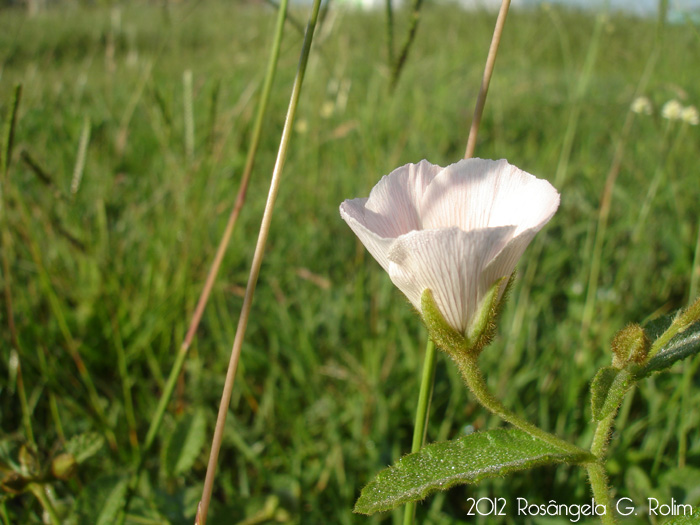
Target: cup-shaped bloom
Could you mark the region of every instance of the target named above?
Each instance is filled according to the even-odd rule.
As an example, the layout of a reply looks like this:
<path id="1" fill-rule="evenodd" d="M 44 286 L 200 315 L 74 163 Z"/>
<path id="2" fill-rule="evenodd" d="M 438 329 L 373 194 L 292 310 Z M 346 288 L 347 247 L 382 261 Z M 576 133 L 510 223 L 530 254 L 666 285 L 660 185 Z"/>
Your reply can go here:
<path id="1" fill-rule="evenodd" d="M 507 281 L 523 252 L 534 236 L 554 216 L 560 201 L 559 193 L 546 181 L 538 179 L 503 160 L 466 159 L 444 168 L 425 161 L 400 167 L 381 179 L 367 198 L 347 200 L 340 205 L 340 213 L 371 254 L 388 273 L 391 279 L 422 315 L 421 299 L 425 290 L 430 290 L 435 305 L 448 325 L 462 336 L 466 334 L 483 301 L 497 282 Z"/>

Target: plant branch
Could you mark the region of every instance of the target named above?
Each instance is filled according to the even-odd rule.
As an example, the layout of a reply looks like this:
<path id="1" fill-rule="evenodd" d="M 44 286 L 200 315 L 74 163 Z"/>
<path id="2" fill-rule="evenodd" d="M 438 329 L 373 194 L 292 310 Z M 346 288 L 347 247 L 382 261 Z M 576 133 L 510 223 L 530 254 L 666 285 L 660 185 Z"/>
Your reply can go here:
<path id="1" fill-rule="evenodd" d="M 468 387 L 480 403 L 491 412 L 497 415 L 510 424 L 547 443 L 575 455 L 586 457 L 590 456 L 589 452 L 573 444 L 545 431 L 520 417 L 502 404 L 488 388 L 477 362 L 477 356 L 468 354 L 451 354 L 457 365 Z"/>

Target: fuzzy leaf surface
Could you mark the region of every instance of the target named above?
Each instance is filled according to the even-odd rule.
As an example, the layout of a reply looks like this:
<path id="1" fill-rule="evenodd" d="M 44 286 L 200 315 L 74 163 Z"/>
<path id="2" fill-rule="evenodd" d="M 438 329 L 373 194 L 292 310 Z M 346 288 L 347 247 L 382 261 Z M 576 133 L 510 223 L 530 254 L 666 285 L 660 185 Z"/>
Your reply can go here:
<path id="1" fill-rule="evenodd" d="M 661 371 L 670 367 L 678 361 L 694 355 L 700 352 L 700 322 L 695 322 L 684 330 L 675 336 L 654 355 L 638 373 L 639 378 L 646 377 L 655 372 Z"/>
<path id="2" fill-rule="evenodd" d="M 591 392 L 592 414 L 595 421 L 600 421 L 616 411 L 628 390 L 635 384 L 637 377 L 634 372 L 636 365 L 628 369 L 619 370 L 613 367 L 603 367 L 596 375 L 591 386 Z"/>
<path id="3" fill-rule="evenodd" d="M 588 456 L 572 454 L 531 436 L 519 429 L 497 429 L 468 435 L 455 440 L 427 445 L 417 452 L 404 456 L 394 465 L 382 471 L 363 489 L 353 511 L 368 515 L 378 512 L 390 510 L 410 501 L 418 501 L 439 490 L 446 490 L 458 484 L 476 483 L 486 478 L 504 476 L 512 472 L 547 464 L 562 463 L 577 463 L 587 460 Z"/>

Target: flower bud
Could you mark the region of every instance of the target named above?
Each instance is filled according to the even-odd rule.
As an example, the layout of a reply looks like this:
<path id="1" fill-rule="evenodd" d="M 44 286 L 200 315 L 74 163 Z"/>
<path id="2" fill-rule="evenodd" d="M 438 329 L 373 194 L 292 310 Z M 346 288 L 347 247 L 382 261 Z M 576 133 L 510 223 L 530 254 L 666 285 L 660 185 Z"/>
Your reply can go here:
<path id="1" fill-rule="evenodd" d="M 78 464 L 74 456 L 69 453 L 62 453 L 54 458 L 51 464 L 51 471 L 54 477 L 61 480 L 66 480 L 72 478 L 77 472 Z"/>
<path id="2" fill-rule="evenodd" d="M 616 368 L 621 369 L 632 362 L 639 364 L 643 364 L 646 359 L 649 348 L 649 340 L 646 334 L 640 325 L 636 324 L 630 324 L 616 334 L 611 344 L 611 348 L 614 355 L 612 365 Z"/>

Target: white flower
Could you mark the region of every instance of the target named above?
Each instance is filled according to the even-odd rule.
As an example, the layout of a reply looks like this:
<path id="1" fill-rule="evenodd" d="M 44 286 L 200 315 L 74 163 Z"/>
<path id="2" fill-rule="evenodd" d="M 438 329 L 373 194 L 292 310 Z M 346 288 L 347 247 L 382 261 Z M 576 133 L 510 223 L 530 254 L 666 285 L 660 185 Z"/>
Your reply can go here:
<path id="1" fill-rule="evenodd" d="M 652 106 L 649 98 L 644 96 L 640 96 L 635 99 L 632 103 L 630 108 L 632 112 L 639 114 L 652 115 Z"/>
<path id="2" fill-rule="evenodd" d="M 662 116 L 667 119 L 672 120 L 676 120 L 680 118 L 683 110 L 683 107 L 678 100 L 672 99 L 664 104 L 662 111 Z"/>
<path id="3" fill-rule="evenodd" d="M 680 118 L 688 124 L 694 126 L 699 124 L 700 120 L 697 108 L 692 105 L 683 108 L 681 112 Z"/>
<path id="4" fill-rule="evenodd" d="M 388 273 L 392 281 L 421 313 L 421 297 L 426 288 L 431 291 L 436 305 L 449 325 L 464 335 L 483 298 L 498 280 L 511 275 L 521 255 L 534 236 L 551 219 L 559 204 L 559 194 L 547 181 L 541 180 L 501 160 L 467 159 L 443 168 L 425 161 L 400 167 L 381 179 L 367 198 L 347 200 L 340 205 L 341 215 L 373 256 Z"/>

